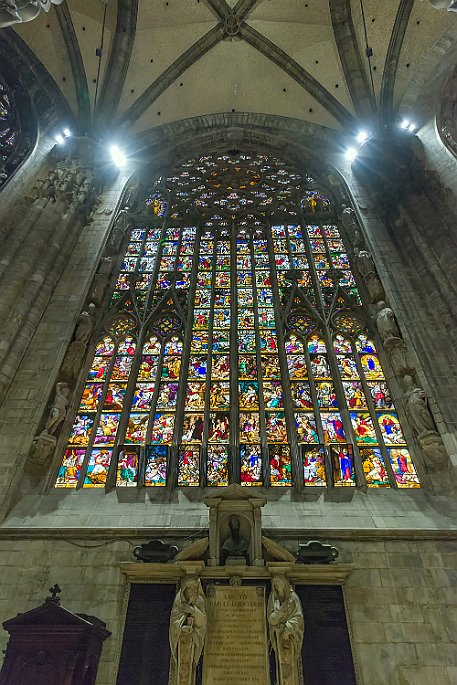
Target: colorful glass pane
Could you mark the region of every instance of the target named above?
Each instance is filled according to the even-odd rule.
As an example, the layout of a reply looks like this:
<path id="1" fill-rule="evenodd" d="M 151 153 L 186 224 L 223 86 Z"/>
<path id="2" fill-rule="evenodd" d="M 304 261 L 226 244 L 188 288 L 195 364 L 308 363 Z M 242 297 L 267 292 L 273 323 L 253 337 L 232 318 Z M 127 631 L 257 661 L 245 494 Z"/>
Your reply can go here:
<path id="1" fill-rule="evenodd" d="M 352 446 L 347 444 L 345 445 L 342 444 L 338 445 L 332 445 L 329 447 L 333 473 L 333 481 L 335 486 L 346 486 L 353 487 L 356 483 L 354 467 L 354 460 Z"/>
<path id="2" fill-rule="evenodd" d="M 393 413 L 383 413 L 378 415 L 378 421 L 385 444 L 394 446 L 397 445 L 404 445 L 405 442 L 401 428 L 397 415 Z"/>
<path id="3" fill-rule="evenodd" d="M 137 449 L 124 446 L 119 448 L 119 453 L 118 457 L 116 487 L 136 487 L 138 483 L 139 450 Z"/>
<path id="4" fill-rule="evenodd" d="M 125 442 L 128 444 L 144 444 L 150 415 L 141 413 L 131 413 L 128 420 L 125 437 Z"/>
<path id="5" fill-rule="evenodd" d="M 167 447 L 163 445 L 152 445 L 145 448 L 145 473 L 144 484 L 148 487 L 162 487 L 166 485 L 167 467 Z"/>
<path id="6" fill-rule="evenodd" d="M 322 424 L 324 439 L 324 443 L 331 443 L 338 442 L 344 443 L 346 440 L 341 415 L 336 412 L 321 412 L 320 416 Z"/>
<path id="7" fill-rule="evenodd" d="M 405 448 L 396 448 L 394 449 L 388 449 L 389 459 L 393 470 L 397 485 L 400 488 L 417 488 L 421 486 L 413 463 L 410 456 L 409 451 Z"/>
<path id="8" fill-rule="evenodd" d="M 112 455 L 112 449 L 93 449 L 90 454 L 89 460 L 83 486 L 84 488 L 89 487 L 102 487 L 105 485 Z"/>
<path id="9" fill-rule="evenodd" d="M 294 414 L 298 443 L 318 443 L 319 441 L 316 425 L 316 420 L 313 413 L 308 412 L 297 412 Z"/>
<path id="10" fill-rule="evenodd" d="M 200 447 L 196 445 L 181 445 L 179 453 L 178 474 L 178 486 L 188 486 L 195 487 L 200 485 Z"/>
<path id="11" fill-rule="evenodd" d="M 368 487 L 390 487 L 388 475 L 385 466 L 383 457 L 380 448 L 361 448 L 360 453 L 362 467 Z"/>
<path id="12" fill-rule="evenodd" d="M 221 445 L 208 445 L 207 456 L 207 486 L 228 486 L 228 447 Z"/>
<path id="13" fill-rule="evenodd" d="M 325 451 L 322 446 L 314 446 L 312 447 L 303 447 L 303 454 L 304 483 L 306 487 L 315 486 L 326 486 Z"/>
<path id="14" fill-rule="evenodd" d="M 56 487 L 74 487 L 77 485 L 85 455 L 85 450 L 75 449 L 66 449 L 59 471 L 56 482 Z"/>
<path id="15" fill-rule="evenodd" d="M 260 445 L 249 445 L 240 445 L 241 482 L 241 484 L 246 486 L 253 485 L 262 485 L 262 454 Z"/>
<path id="16" fill-rule="evenodd" d="M 374 444 L 378 442 L 377 436 L 375 430 L 372 419 L 369 413 L 365 412 L 350 412 L 350 416 L 356 440 L 358 445 Z"/>
<path id="17" fill-rule="evenodd" d="M 269 445 L 270 486 L 287 486 L 292 485 L 292 473 L 290 447 L 286 444 L 279 445 Z"/>

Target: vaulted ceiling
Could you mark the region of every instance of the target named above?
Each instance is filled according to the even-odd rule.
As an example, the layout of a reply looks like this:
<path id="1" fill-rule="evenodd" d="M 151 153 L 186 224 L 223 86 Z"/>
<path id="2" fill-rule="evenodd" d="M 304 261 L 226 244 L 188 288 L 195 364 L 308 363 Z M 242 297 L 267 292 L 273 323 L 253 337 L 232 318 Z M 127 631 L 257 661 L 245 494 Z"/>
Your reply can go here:
<path id="1" fill-rule="evenodd" d="M 337 130 L 353 131 L 362 124 L 387 123 L 412 110 L 418 118 L 434 85 L 457 59 L 457 18 L 456 14 L 437 11 L 425 0 L 105 0 L 68 0 L 28 24 L 16 25 L 15 30 L 51 74 L 69 104 L 80 130 L 90 130 L 92 126 L 123 126 L 131 132 L 140 132 L 164 124 L 200 115 L 229 112 L 253 112 L 290 117 Z M 373 52 L 367 57 L 367 45 Z"/>

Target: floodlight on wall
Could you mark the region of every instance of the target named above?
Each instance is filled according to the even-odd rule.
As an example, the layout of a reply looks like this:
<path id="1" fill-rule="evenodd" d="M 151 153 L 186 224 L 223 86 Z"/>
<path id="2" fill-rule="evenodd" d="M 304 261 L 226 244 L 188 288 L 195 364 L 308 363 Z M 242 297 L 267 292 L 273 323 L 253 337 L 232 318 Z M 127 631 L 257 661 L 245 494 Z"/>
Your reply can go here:
<path id="1" fill-rule="evenodd" d="M 408 127 L 408 131 L 412 133 L 415 132 L 416 128 L 417 128 L 415 124 L 414 123 L 410 123 Z"/>
<path id="2" fill-rule="evenodd" d="M 355 148 L 351 147 L 346 150 L 345 155 L 346 159 L 350 162 L 353 162 L 356 158 L 358 154 L 358 150 Z"/>
<path id="3" fill-rule="evenodd" d="M 363 130 L 359 132 L 356 138 L 357 142 L 361 144 L 362 144 L 368 140 L 369 136 L 369 135 L 365 130 L 364 132 Z"/>
<path id="4" fill-rule="evenodd" d="M 125 166 L 127 160 L 124 154 L 117 145 L 112 145 L 110 148 L 110 152 L 112 159 L 113 163 L 119 168 L 121 168 Z"/>
<path id="5" fill-rule="evenodd" d="M 63 134 L 65 137 L 69 137 L 71 136 L 71 132 L 69 128 L 64 128 L 63 133 Z"/>
<path id="6" fill-rule="evenodd" d="M 403 129 L 408 129 L 410 125 L 410 124 L 409 120 L 405 119 L 401 121 L 400 127 Z"/>
<path id="7" fill-rule="evenodd" d="M 61 145 L 65 142 L 64 137 L 60 134 L 56 134 L 55 136 L 55 140 L 57 144 Z"/>

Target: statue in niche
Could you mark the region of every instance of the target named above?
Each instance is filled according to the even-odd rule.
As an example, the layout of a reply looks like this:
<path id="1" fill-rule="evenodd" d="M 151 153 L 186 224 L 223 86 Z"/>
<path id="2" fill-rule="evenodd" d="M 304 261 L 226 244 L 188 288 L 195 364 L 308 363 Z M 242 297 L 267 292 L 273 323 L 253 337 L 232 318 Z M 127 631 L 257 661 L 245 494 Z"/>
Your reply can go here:
<path id="1" fill-rule="evenodd" d="M 76 325 L 74 339 L 76 341 L 87 345 L 88 342 L 92 333 L 93 328 L 94 324 L 93 317 L 95 310 L 95 303 L 90 303 L 87 308 L 87 310 L 82 311 L 78 317 Z"/>
<path id="2" fill-rule="evenodd" d="M 268 601 L 267 612 L 269 631 L 269 638 L 276 657 L 277 685 L 300 685 L 300 667 L 301 651 L 304 633 L 304 621 L 302 607 L 299 598 L 288 581 L 285 577 L 275 577 L 272 582 L 272 590 Z"/>
<path id="3" fill-rule="evenodd" d="M 90 298 L 96 305 L 100 305 L 102 301 L 109 283 L 109 277 L 111 273 L 112 265 L 112 257 L 103 257 L 100 261 L 92 284 L 92 288 L 90 292 Z"/>
<path id="4" fill-rule="evenodd" d="M 45 425 L 44 432 L 49 435 L 54 435 L 60 425 L 64 421 L 66 414 L 66 410 L 69 398 L 69 394 L 70 390 L 68 384 L 65 382 L 57 382 L 55 390 L 55 395 L 51 407 L 48 418 Z"/>
<path id="5" fill-rule="evenodd" d="M 356 267 L 360 274 L 364 279 L 370 274 L 375 274 L 375 268 L 371 253 L 369 251 L 356 248 L 354 251 L 354 259 Z"/>
<path id="6" fill-rule="evenodd" d="M 188 577 L 183 580 L 175 598 L 170 616 L 169 637 L 171 656 L 170 685 L 194 685 L 197 666 L 203 650 L 206 634 L 207 617 L 206 610 L 206 599 L 199 579 L 195 577 Z"/>
<path id="7" fill-rule="evenodd" d="M 28 22 L 33 20 L 40 14 L 41 10 L 48 12 L 52 5 L 60 5 L 64 0 L 0 0 L 0 29 L 15 24 Z"/>
<path id="8" fill-rule="evenodd" d="M 220 558 L 220 564 L 223 565 L 227 563 L 227 559 L 233 560 L 237 559 L 249 565 L 249 548 L 247 542 L 240 535 L 240 522 L 238 516 L 231 516 L 229 520 L 229 527 L 231 535 L 225 541 L 222 547 Z"/>
<path id="9" fill-rule="evenodd" d="M 125 234 L 130 225 L 130 216 L 128 210 L 122 209 L 118 214 L 106 246 L 106 251 L 108 255 L 116 255 L 119 249 Z"/>
<path id="10" fill-rule="evenodd" d="M 413 428 L 419 437 L 426 432 L 436 432 L 436 428 L 434 420 L 429 408 L 426 394 L 424 390 L 416 386 L 412 377 L 407 374 L 404 378 L 406 389 L 404 397 L 406 404 L 406 408 L 409 420 Z"/>
<path id="11" fill-rule="evenodd" d="M 429 0 L 430 4 L 437 9 L 440 10 L 452 12 L 457 12 L 457 0 Z"/>
<path id="12" fill-rule="evenodd" d="M 400 338 L 400 333 L 396 323 L 394 314 L 392 309 L 388 307 L 385 301 L 382 300 L 377 303 L 376 310 L 377 308 L 376 323 L 378 331 L 383 342 L 387 339 L 393 337 Z"/>

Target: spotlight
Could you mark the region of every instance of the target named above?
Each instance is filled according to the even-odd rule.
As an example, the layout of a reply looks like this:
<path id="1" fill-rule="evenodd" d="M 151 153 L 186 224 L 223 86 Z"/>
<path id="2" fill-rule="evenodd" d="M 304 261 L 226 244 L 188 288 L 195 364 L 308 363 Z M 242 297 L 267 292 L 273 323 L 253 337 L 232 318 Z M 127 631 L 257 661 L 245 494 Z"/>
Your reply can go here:
<path id="1" fill-rule="evenodd" d="M 69 128 L 65 128 L 63 131 L 63 133 L 65 137 L 69 137 L 71 136 L 71 132 Z"/>
<path id="2" fill-rule="evenodd" d="M 55 134 L 55 140 L 57 144 L 62 145 L 65 141 L 64 142 L 64 138 L 61 134 L 57 134 L 56 136 Z"/>
<path id="3" fill-rule="evenodd" d="M 416 129 L 416 125 L 413 123 L 411 123 L 408 127 L 408 131 L 410 132 L 414 132 Z"/>
<path id="4" fill-rule="evenodd" d="M 403 129 L 407 129 L 410 125 L 410 124 L 409 120 L 405 119 L 401 122 L 400 127 Z"/>
<path id="5" fill-rule="evenodd" d="M 359 151 L 352 147 L 346 150 L 345 155 L 346 159 L 350 162 L 354 161 L 357 156 L 358 152 Z"/>
<path id="6" fill-rule="evenodd" d="M 122 168 L 126 163 L 126 158 L 122 151 L 121 151 L 117 145 L 113 145 L 112 147 L 111 145 L 110 151 L 113 162 L 117 167 Z"/>
<path id="7" fill-rule="evenodd" d="M 361 144 L 368 140 L 369 135 L 368 134 L 366 131 L 360 131 L 357 136 L 357 142 Z"/>

